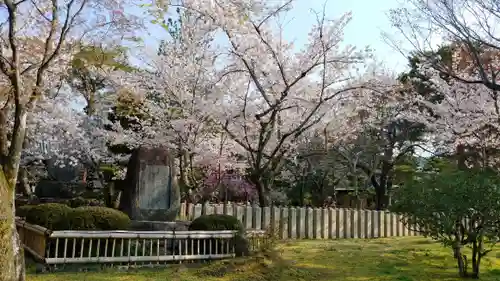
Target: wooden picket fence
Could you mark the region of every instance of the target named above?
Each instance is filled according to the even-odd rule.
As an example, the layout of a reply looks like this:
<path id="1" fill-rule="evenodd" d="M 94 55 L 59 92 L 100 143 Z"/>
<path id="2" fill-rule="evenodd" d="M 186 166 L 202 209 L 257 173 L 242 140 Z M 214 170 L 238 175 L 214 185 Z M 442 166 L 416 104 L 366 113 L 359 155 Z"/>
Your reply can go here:
<path id="1" fill-rule="evenodd" d="M 326 239 L 349 238 L 366 238 L 412 236 L 420 235 L 417 227 L 407 226 L 401 221 L 401 215 L 385 211 L 367 210 L 340 208 L 283 207 L 260 207 L 255 205 L 227 204 L 199 204 L 181 203 L 180 220 L 192 220 L 204 214 L 227 214 L 237 217 L 243 224 L 246 229 L 265 230 L 272 228 L 281 239 Z"/>

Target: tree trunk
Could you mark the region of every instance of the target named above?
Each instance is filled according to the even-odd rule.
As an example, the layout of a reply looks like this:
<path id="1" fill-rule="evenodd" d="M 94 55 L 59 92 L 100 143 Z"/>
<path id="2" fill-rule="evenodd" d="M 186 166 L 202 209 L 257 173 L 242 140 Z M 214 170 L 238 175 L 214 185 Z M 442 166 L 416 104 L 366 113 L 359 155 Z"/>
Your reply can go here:
<path id="1" fill-rule="evenodd" d="M 8 183 L 4 172 L 2 166 L 0 166 L 0 247 L 0 281 L 24 281 L 25 277 L 25 271 L 23 251 L 16 228 L 15 221 L 15 210 L 14 206 L 15 198 L 15 186 Z"/>
<path id="2" fill-rule="evenodd" d="M 188 159 L 188 152 L 182 150 L 182 147 L 180 147 L 179 162 L 180 182 L 180 186 L 183 188 L 190 187 L 190 183 L 188 175 L 189 162 Z"/>
<path id="3" fill-rule="evenodd" d="M 1 157 L 0 162 L 1 164 L 4 159 L 3 159 L 7 154 L 8 156 L 9 145 L 8 130 L 4 129 L 6 130 L 0 130 L 0 159 Z M 7 128 L 8 125 L 7 120 L 7 108 L 8 110 L 7 104 L 4 108 L 0 109 L 0 128 Z"/>
<path id="4" fill-rule="evenodd" d="M 21 105 L 16 105 L 14 126 L 11 139 L 8 156 L 4 158 L 0 166 L 0 281 L 24 281 L 25 277 L 24 255 L 19 237 L 16 229 L 15 220 L 15 189 L 19 170 L 19 166 L 25 137 L 26 130 L 27 112 L 23 109 Z M 6 129 L 0 128 L 0 132 Z M 33 108 L 36 103 L 32 103 Z"/>
<path id="5" fill-rule="evenodd" d="M 116 185 L 116 181 L 108 183 L 107 188 L 106 194 L 105 201 L 106 206 L 110 208 L 119 209 L 122 192 L 120 189 L 115 186 Z"/>
<path id="6" fill-rule="evenodd" d="M 382 177 L 379 184 L 375 187 L 376 199 L 376 209 L 379 210 L 385 210 L 387 207 L 387 201 L 386 186 L 386 182 L 384 178 Z"/>
<path id="7" fill-rule="evenodd" d="M 26 168 L 21 168 L 19 172 L 19 176 L 20 186 L 24 195 L 30 198 L 31 198 L 32 194 L 32 191 L 28 177 L 28 174 Z"/>
<path id="8" fill-rule="evenodd" d="M 265 207 L 269 205 L 268 203 L 267 196 L 267 190 L 265 185 L 261 182 L 259 177 L 257 176 L 251 176 L 250 179 L 253 184 L 255 184 L 257 190 L 259 202 L 260 207 Z"/>
<path id="9" fill-rule="evenodd" d="M 475 241 L 473 242 L 472 253 L 472 269 L 473 271 L 471 277 L 475 279 L 479 279 L 479 275 L 480 265 L 482 255 L 481 253 L 482 243 L 480 240 L 479 242 Z"/>
<path id="10" fill-rule="evenodd" d="M 264 186 L 262 184 L 258 183 L 256 185 L 258 193 L 259 203 L 260 207 L 264 207 L 267 206 L 267 200 L 265 195 Z"/>
<path id="11" fill-rule="evenodd" d="M 458 245 L 455 245 L 453 249 L 454 251 L 454 256 L 457 261 L 457 264 L 459 272 L 459 276 L 462 277 L 466 277 L 468 276 L 467 269 L 467 260 L 466 256 L 462 254 L 461 249 L 462 251 L 462 247 Z"/>

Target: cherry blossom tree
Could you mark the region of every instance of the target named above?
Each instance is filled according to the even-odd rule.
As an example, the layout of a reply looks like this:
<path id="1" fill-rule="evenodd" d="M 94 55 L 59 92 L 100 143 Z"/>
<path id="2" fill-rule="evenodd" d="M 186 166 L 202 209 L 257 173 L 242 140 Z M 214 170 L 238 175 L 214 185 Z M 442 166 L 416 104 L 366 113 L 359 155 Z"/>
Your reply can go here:
<path id="1" fill-rule="evenodd" d="M 169 148 L 176 152 L 180 174 L 180 183 L 187 188 L 197 186 L 197 180 L 194 175 L 195 166 L 218 165 L 226 166 L 228 156 L 226 153 L 232 149 L 228 145 L 227 138 L 213 116 L 207 113 L 207 108 L 212 108 L 214 104 L 211 92 L 214 71 L 213 64 L 217 54 L 211 47 L 214 38 L 210 29 L 199 28 L 203 24 L 202 20 L 187 12 L 182 14 L 182 22 L 177 32 L 178 37 L 171 38 L 161 45 L 160 50 L 154 49 L 147 49 L 138 57 L 146 67 L 135 73 L 126 73 L 126 80 L 122 73 L 115 73 L 115 82 L 121 85 L 123 89 L 136 93 L 144 107 L 144 114 L 149 117 L 139 121 L 138 125 L 141 129 L 137 131 L 124 130 L 122 136 L 126 137 L 125 141 L 131 147 L 160 144 Z"/>
<path id="2" fill-rule="evenodd" d="M 142 93 L 150 119 L 141 123 L 141 137 L 129 136 L 131 143 L 161 143 L 177 150 L 182 156 L 179 162 L 192 163 L 195 157 L 202 163 L 246 166 L 250 171 L 249 179 L 257 188 L 261 205 L 269 204 L 267 196 L 272 188 L 272 180 L 279 175 L 303 134 L 309 130 L 322 129 L 328 124 L 332 138 L 349 136 L 356 128 L 355 123 L 344 122 L 364 108 L 364 103 L 371 102 L 369 96 L 378 92 L 369 89 L 374 83 L 369 79 L 360 79 L 355 68 L 362 67 L 369 55 L 369 50 L 356 50 L 353 46 L 341 47 L 343 27 L 350 21 L 350 13 L 336 20 L 328 20 L 323 13 L 314 14 L 318 20 L 309 35 L 309 44 L 302 50 L 298 52 L 277 33 L 273 31 L 273 20 L 288 10 L 293 1 L 287 1 L 279 4 L 262 1 L 241 2 L 233 1 L 223 6 L 217 3 L 202 5 L 197 1 L 184 1 L 178 7 L 182 8 L 182 23 L 178 40 L 165 44 L 159 56 L 157 50 L 146 52 L 148 67 L 139 75 L 116 77 L 124 86 L 138 93 Z M 218 41 L 223 40 L 225 44 L 215 42 L 216 36 Z"/>
<path id="3" fill-rule="evenodd" d="M 2 41 L 0 45 L 0 82 L 2 89 L 2 112 L 0 120 L 0 166 L 0 211 L 2 215 L 0 222 L 0 280 L 24 280 L 24 266 L 22 253 L 14 221 L 14 197 L 18 171 L 28 129 L 34 127 L 29 124 L 45 125 L 45 129 L 55 125 L 71 131 L 74 118 L 62 119 L 67 124 L 53 118 L 43 119 L 49 115 L 46 110 L 54 110 L 66 117 L 68 112 L 61 106 L 68 106 L 59 100 L 53 105 L 49 100 L 55 97 L 53 89 L 59 89 L 62 75 L 68 66 L 72 56 L 77 50 L 78 43 L 83 42 L 91 43 L 96 41 L 107 42 L 119 40 L 127 33 L 134 31 L 137 26 L 135 18 L 120 12 L 111 12 L 122 10 L 126 2 L 117 0 L 105 1 L 78 0 L 64 1 L 20 1 L 4 0 L 0 5 L 0 10 L 5 20 L 0 27 Z M 51 130 L 38 130 L 46 133 L 34 138 L 44 137 Z M 35 120 L 34 111 L 41 119 Z"/>
<path id="4" fill-rule="evenodd" d="M 445 75 L 430 64 L 424 62 L 420 67 L 421 71 L 430 79 L 426 82 L 442 94 L 442 100 L 438 102 L 431 102 L 420 96 L 414 96 L 415 100 L 430 110 L 426 112 L 415 112 L 411 113 L 412 118 L 425 122 L 427 128 L 432 132 L 430 136 L 436 148 L 449 153 L 461 153 L 469 163 L 478 166 L 485 166 L 498 165 L 498 153 L 494 151 L 499 141 L 499 106 L 496 91 L 483 84 L 468 83 Z M 468 68 L 459 67 L 456 61 L 460 62 L 459 55 L 462 50 L 459 48 L 454 50 L 453 67 L 453 75 L 458 75 L 464 79 L 479 79 L 478 74 L 469 72 Z"/>
<path id="5" fill-rule="evenodd" d="M 424 1 L 416 0 L 408 2 L 406 6 L 391 11 L 391 20 L 398 31 L 415 49 L 415 53 L 420 61 L 418 70 L 427 76 L 420 80 L 440 94 L 443 101 L 433 104 L 421 97 L 416 98 L 437 114 L 434 116 L 426 116 L 428 125 L 434 130 L 433 138 L 436 142 L 435 146 L 441 150 L 456 155 L 461 153 L 463 165 L 466 158 L 478 165 L 488 165 L 499 155 L 495 148 L 498 137 L 497 105 L 499 48 L 498 35 L 494 28 L 498 23 L 498 6 L 495 1 L 469 0 L 458 1 L 440 0 Z M 415 118 L 422 117 L 420 113 L 415 113 Z M 404 45 L 399 42 L 393 42 L 399 45 Z"/>
<path id="6" fill-rule="evenodd" d="M 303 133 L 320 127 L 332 120 L 339 123 L 353 112 L 353 91 L 362 88 L 362 84 L 355 84 L 351 71 L 365 60 L 368 54 L 349 46 L 344 49 L 340 47 L 343 29 L 350 19 L 349 13 L 336 20 L 329 20 L 321 13 L 317 13 L 317 23 L 309 34 L 309 44 L 297 54 L 293 49 L 293 44 L 287 43 L 280 35 L 273 32 L 271 21 L 287 10 L 291 1 L 277 7 L 270 7 L 263 15 L 250 16 L 236 28 L 230 30 L 223 19 L 214 19 L 214 23 L 219 23 L 230 45 L 226 68 L 220 72 L 221 80 L 218 84 L 218 89 L 225 96 L 219 100 L 219 107 L 224 108 L 225 112 L 218 112 L 220 120 L 224 120 L 222 125 L 232 140 L 243 148 L 251 171 L 249 178 L 257 187 L 260 205 L 269 205 L 267 195 L 272 188 L 274 178 L 279 175 L 286 160 Z M 346 132 L 341 130 L 334 132 L 341 136 Z"/>

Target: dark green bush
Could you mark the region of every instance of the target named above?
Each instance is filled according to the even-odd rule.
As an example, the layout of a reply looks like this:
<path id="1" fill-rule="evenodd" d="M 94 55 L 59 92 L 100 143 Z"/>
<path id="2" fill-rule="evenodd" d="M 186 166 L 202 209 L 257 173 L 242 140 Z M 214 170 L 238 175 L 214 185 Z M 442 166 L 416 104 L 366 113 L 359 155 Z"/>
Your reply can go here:
<path id="1" fill-rule="evenodd" d="M 85 213 L 92 215 L 93 219 L 93 223 L 92 224 L 96 230 L 124 230 L 129 229 L 131 221 L 129 217 L 124 213 L 120 211 L 110 208 L 104 207 L 89 206 L 85 207 L 79 207 L 74 209 L 80 214 Z M 86 224 L 91 225 L 91 222 Z"/>
<path id="2" fill-rule="evenodd" d="M 18 209 L 17 215 L 25 218 L 28 223 L 39 225 L 52 230 L 125 230 L 129 228 L 130 224 L 130 218 L 124 213 L 114 209 L 103 207 L 91 206 L 87 206 L 75 208 L 71 208 L 67 205 L 56 203 L 48 203 L 37 205 L 26 205 Z"/>
<path id="3" fill-rule="evenodd" d="M 104 203 L 101 201 L 95 198 L 86 198 L 79 196 L 81 197 L 72 198 L 74 199 L 69 200 L 69 206 L 73 208 L 75 208 L 85 206 L 104 206 Z"/>
<path id="4" fill-rule="evenodd" d="M 192 221 L 189 227 L 189 230 L 204 230 L 208 231 L 223 230 L 236 230 L 239 232 L 231 242 L 234 246 L 236 256 L 245 256 L 249 254 L 249 250 L 250 246 L 249 241 L 245 238 L 244 233 L 244 229 L 243 225 L 236 217 L 228 215 L 216 214 L 210 215 L 204 215 L 199 217 Z M 220 248 L 216 250 L 219 252 L 223 251 L 223 247 L 219 246 Z M 213 248 L 217 243 L 212 242 Z M 213 253 L 215 249 L 211 249 L 212 253 Z M 206 252 L 201 254 L 207 254 Z"/>
<path id="5" fill-rule="evenodd" d="M 68 213 L 72 211 L 70 207 L 64 204 L 54 203 L 48 203 L 32 206 L 22 208 L 24 213 L 23 215 L 28 223 L 39 225 L 47 228 L 53 230 L 65 230 L 69 229 L 70 225 L 67 219 Z"/>
<path id="6" fill-rule="evenodd" d="M 238 230 L 240 234 L 244 232 L 244 228 L 242 224 L 236 217 L 228 215 L 218 214 L 212 214 L 210 215 L 203 215 L 193 220 L 189 227 L 189 230 Z"/>
<path id="7" fill-rule="evenodd" d="M 73 208 L 68 214 L 67 220 L 68 220 L 70 227 L 69 229 L 74 230 L 96 230 L 94 215 L 91 213 L 82 208 Z"/>
<path id="8" fill-rule="evenodd" d="M 18 217 L 25 218 L 26 216 L 31 210 L 35 205 L 25 205 L 21 206 L 16 206 L 16 216 Z"/>

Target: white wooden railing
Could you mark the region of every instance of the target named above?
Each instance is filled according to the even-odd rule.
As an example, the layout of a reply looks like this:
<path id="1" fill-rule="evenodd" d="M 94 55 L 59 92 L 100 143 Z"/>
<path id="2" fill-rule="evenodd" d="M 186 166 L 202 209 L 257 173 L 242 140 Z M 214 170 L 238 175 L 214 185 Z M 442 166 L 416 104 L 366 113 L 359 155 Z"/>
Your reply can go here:
<path id="1" fill-rule="evenodd" d="M 229 230 L 219 231 L 51 231 L 39 226 L 29 224 L 21 220 L 16 220 L 17 226 L 25 249 L 41 262 L 48 265 L 71 264 L 105 263 L 110 264 L 133 264 L 139 266 L 145 264 L 157 264 L 173 262 L 209 260 L 231 258 L 236 256 L 234 239 L 237 233 Z M 251 232 L 250 238 L 261 235 L 263 231 Z"/>

